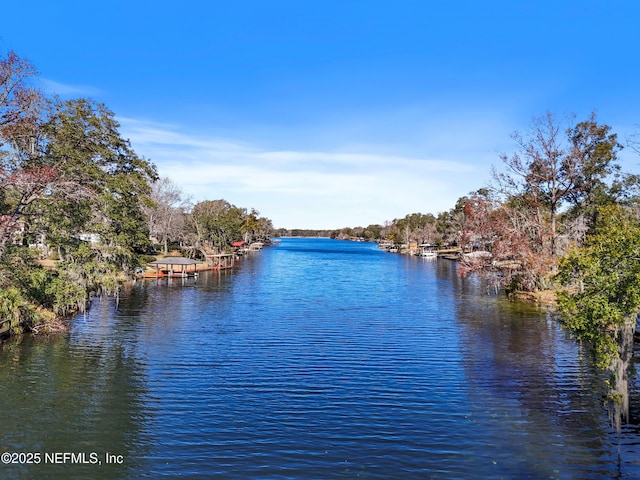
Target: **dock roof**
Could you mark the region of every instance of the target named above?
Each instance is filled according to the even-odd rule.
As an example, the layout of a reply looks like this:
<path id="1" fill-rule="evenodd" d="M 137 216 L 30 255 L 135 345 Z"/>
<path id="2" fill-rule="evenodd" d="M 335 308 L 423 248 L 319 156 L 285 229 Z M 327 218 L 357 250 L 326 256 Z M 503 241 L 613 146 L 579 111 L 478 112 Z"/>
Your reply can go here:
<path id="1" fill-rule="evenodd" d="M 191 259 L 184 257 L 167 257 L 150 262 L 150 265 L 195 265 L 201 262 Z"/>

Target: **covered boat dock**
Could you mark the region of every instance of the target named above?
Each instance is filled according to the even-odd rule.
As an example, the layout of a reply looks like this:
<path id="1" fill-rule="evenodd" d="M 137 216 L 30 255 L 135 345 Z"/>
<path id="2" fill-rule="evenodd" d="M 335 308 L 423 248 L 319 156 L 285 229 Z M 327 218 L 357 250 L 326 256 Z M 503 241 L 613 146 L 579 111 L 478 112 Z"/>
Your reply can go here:
<path id="1" fill-rule="evenodd" d="M 155 272 L 149 272 L 144 275 L 145 278 L 181 278 L 197 276 L 198 272 L 197 269 L 198 261 L 184 257 L 167 257 L 151 262 L 148 264 L 156 268 Z"/>

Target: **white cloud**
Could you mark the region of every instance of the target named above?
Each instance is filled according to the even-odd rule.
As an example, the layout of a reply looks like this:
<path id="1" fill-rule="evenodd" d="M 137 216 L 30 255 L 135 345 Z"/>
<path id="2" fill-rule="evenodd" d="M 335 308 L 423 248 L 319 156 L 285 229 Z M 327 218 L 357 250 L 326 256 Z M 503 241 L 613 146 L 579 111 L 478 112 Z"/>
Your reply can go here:
<path id="1" fill-rule="evenodd" d="M 408 156 L 390 153 L 377 153 L 372 149 L 363 152 L 270 150 L 244 142 L 221 138 L 210 138 L 186 135 L 175 125 L 166 125 L 119 117 L 124 135 L 129 138 L 137 152 L 158 165 L 160 175 L 169 177 L 196 201 L 223 198 L 239 206 L 256 208 L 264 215 L 272 219 L 276 227 L 333 228 L 381 223 L 415 212 L 435 213 L 451 208 L 459 197 L 485 185 L 482 179 L 488 171 L 485 165 L 469 162 L 457 157 Z"/>
<path id="2" fill-rule="evenodd" d="M 42 78 L 40 80 L 43 90 L 49 94 L 59 95 L 64 97 L 69 96 L 97 96 L 103 93 L 101 90 L 94 87 L 66 84 L 48 79 Z"/>

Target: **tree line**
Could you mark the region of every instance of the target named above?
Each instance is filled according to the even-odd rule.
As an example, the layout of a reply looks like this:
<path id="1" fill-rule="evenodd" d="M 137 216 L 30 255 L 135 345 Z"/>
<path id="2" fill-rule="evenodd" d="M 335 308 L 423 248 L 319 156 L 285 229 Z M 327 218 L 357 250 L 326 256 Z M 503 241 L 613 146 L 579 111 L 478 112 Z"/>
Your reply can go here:
<path id="1" fill-rule="evenodd" d="M 185 197 L 177 185 L 168 178 L 163 176 L 150 184 L 149 200 L 142 209 L 147 221 L 146 227 L 152 243 L 157 244 L 164 255 L 168 255 L 170 247 L 178 249 L 192 257 L 203 256 L 207 254 L 227 251 L 232 243 L 238 241 L 249 243 L 256 241 L 269 242 L 274 230 L 271 219 L 261 216 L 255 208 L 248 209 L 236 206 L 223 199 L 201 201 L 194 204 L 190 199 Z"/>
<path id="2" fill-rule="evenodd" d="M 640 180 L 637 174 L 623 171 L 619 162 L 619 153 L 624 147 L 610 126 L 598 122 L 595 113 L 580 122 L 573 118 L 561 119 L 550 113 L 534 119 L 528 131 L 514 133 L 515 152 L 500 154 L 501 168 L 492 168 L 491 183 L 459 199 L 450 210 L 437 215 L 411 214 L 380 227 L 381 237 L 398 243 L 412 241 L 459 247 L 461 254 L 458 270 L 462 276 L 478 274 L 494 289 L 509 293 L 550 291 L 555 294 L 561 321 L 588 348 L 599 367 L 609 371 L 609 406 L 617 423 L 628 413 L 628 393 L 626 387 L 630 372 L 634 330 L 640 306 Z M 339 235 L 359 234 L 365 229 L 343 229 Z M 638 145 L 633 137 L 626 146 L 638 152 Z"/>
<path id="3" fill-rule="evenodd" d="M 29 61 L 11 51 L 0 57 L 0 334 L 51 327 L 60 318 L 85 307 L 92 295 L 117 292 L 120 285 L 149 259 L 148 254 L 154 253 L 154 240 L 165 254 L 174 246 L 192 256 L 226 250 L 232 241 L 268 238 L 272 228 L 271 221 L 260 216 L 256 210 L 237 207 L 224 200 L 207 200 L 192 204 L 168 178 L 159 178 L 156 165 L 135 153 L 129 141 L 122 136 L 113 113 L 105 105 L 86 98 L 66 99 L 45 96 L 33 86 L 38 73 Z M 43 258 L 56 259 L 47 269 L 41 265 Z"/>

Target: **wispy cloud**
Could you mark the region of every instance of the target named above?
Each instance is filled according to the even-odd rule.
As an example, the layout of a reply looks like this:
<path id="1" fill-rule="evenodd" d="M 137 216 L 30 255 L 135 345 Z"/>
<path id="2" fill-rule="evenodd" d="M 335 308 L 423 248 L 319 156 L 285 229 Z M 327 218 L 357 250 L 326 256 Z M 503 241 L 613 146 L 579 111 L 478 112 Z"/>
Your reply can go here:
<path id="1" fill-rule="evenodd" d="M 175 125 L 166 125 L 126 118 L 119 118 L 124 133 L 131 141 L 137 152 L 157 163 L 161 175 L 169 177 L 196 200 L 224 198 L 240 206 L 257 208 L 278 226 L 328 228 L 384 222 L 416 211 L 436 213 L 451 208 L 458 197 L 484 185 L 478 182 L 487 169 L 458 158 L 438 158 L 427 156 L 407 156 L 393 153 L 283 150 L 269 150 L 244 142 L 221 138 L 207 138 L 185 134 Z"/>
<path id="2" fill-rule="evenodd" d="M 62 96 L 97 96 L 103 93 L 100 89 L 93 87 L 87 86 L 66 84 L 49 79 L 41 78 L 40 81 L 41 87 L 47 94 L 54 94 Z"/>

